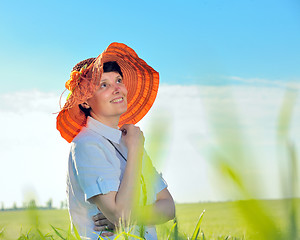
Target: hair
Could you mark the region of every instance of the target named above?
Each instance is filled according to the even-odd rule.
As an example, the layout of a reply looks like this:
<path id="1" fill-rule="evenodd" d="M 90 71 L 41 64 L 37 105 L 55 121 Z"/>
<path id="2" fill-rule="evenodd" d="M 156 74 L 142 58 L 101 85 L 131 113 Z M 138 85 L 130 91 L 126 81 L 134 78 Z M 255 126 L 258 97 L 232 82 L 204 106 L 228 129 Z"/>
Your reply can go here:
<path id="1" fill-rule="evenodd" d="M 113 61 L 111 61 L 103 64 L 103 72 L 116 72 L 120 74 L 123 78 L 123 75 L 120 67 L 117 62 Z M 85 65 L 87 65 L 87 67 L 94 62 L 96 58 L 89 58 L 78 63 L 73 67 L 72 71 L 80 71 L 81 68 Z M 91 108 L 85 108 L 80 104 L 79 103 L 79 108 L 83 111 L 86 117 L 90 116 L 90 114 Z"/>
<path id="2" fill-rule="evenodd" d="M 81 68 L 85 65 L 87 65 L 87 67 L 92 63 L 94 62 L 96 58 L 90 58 L 85 60 L 84 60 L 78 63 L 73 67 L 72 71 L 80 71 Z"/>
<path id="3" fill-rule="evenodd" d="M 123 78 L 123 75 L 120 67 L 117 62 L 113 61 L 109 62 L 107 62 L 103 64 L 103 72 L 118 72 Z"/>

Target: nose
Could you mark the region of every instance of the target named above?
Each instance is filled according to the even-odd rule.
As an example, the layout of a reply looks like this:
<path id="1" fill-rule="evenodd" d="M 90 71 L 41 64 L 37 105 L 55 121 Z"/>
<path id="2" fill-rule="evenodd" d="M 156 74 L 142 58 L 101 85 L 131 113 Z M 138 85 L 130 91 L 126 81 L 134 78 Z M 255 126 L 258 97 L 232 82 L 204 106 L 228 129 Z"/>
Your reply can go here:
<path id="1" fill-rule="evenodd" d="M 120 90 L 120 86 L 116 83 L 115 82 L 113 86 L 114 90 L 114 94 L 119 93 Z"/>

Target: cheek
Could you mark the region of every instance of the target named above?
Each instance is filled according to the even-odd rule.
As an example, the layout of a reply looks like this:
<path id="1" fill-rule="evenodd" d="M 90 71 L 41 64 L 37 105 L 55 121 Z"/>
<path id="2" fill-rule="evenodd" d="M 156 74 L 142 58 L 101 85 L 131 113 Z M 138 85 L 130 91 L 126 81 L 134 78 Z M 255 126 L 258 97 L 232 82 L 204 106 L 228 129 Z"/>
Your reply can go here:
<path id="1" fill-rule="evenodd" d="M 98 91 L 95 95 L 94 98 L 95 96 L 95 101 L 99 102 L 97 103 L 102 103 L 106 101 L 107 101 L 107 100 L 109 97 L 110 93 L 107 91 L 106 92 L 104 88 L 102 91 Z"/>
<path id="2" fill-rule="evenodd" d="M 122 90 L 125 96 L 129 95 L 128 94 L 128 91 L 126 87 L 124 86 Z"/>
<path id="3" fill-rule="evenodd" d="M 99 92 L 97 93 L 90 99 L 89 98 L 89 102 L 88 102 L 93 110 L 95 110 L 99 108 L 99 105 L 100 107 L 103 103 L 105 98 L 104 97 L 102 93 L 100 94 Z"/>

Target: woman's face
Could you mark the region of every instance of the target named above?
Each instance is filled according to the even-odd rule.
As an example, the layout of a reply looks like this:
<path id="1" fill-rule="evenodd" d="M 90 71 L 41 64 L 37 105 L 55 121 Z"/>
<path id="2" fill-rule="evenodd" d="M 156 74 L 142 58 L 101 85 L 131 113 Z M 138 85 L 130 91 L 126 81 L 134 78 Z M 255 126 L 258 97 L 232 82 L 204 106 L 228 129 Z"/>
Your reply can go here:
<path id="1" fill-rule="evenodd" d="M 127 108 L 127 90 L 123 82 L 121 75 L 117 72 L 107 72 L 103 73 L 100 81 L 100 87 L 96 90 L 95 95 L 91 98 L 86 101 L 91 108 L 91 115 L 105 122 L 118 118 L 124 113 L 126 112 Z"/>

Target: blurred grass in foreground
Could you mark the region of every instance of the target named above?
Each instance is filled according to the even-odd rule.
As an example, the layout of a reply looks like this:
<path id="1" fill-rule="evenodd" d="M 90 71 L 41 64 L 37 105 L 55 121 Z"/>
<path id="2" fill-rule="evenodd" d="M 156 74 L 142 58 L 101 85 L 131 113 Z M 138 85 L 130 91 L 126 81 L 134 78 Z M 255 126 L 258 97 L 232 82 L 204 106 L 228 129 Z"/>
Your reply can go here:
<path id="1" fill-rule="evenodd" d="M 238 201 L 234 204 L 247 224 L 256 235 L 255 239 L 272 240 L 280 239 L 293 240 L 300 239 L 299 226 L 299 206 L 296 199 L 299 193 L 298 178 L 298 160 L 294 145 L 289 135 L 290 122 L 292 118 L 293 109 L 298 95 L 298 91 L 289 89 L 286 92 L 279 115 L 277 132 L 278 134 L 278 146 L 280 162 L 287 165 L 288 173 L 281 172 L 281 184 L 287 188 L 283 190 L 283 196 L 287 196 L 291 199 L 285 200 L 285 213 L 281 219 L 286 223 L 284 227 L 273 216 L 273 211 L 264 205 L 259 200 L 255 199 L 255 193 L 264 191 L 256 178 L 255 174 L 247 172 L 248 167 L 251 166 L 255 169 L 253 162 L 253 155 L 247 147 L 247 140 L 244 135 L 235 106 L 221 105 L 217 106 L 223 110 L 223 116 L 227 121 L 227 127 L 220 128 L 216 122 L 212 122 L 217 118 L 216 106 L 206 105 L 206 109 L 210 118 L 211 116 L 211 127 L 216 140 L 215 145 L 211 150 L 209 160 L 213 162 L 214 168 L 217 169 L 226 187 L 223 191 L 230 190 L 234 190 L 233 198 L 247 199 L 249 201 Z M 288 188 L 288 194 L 285 193 Z"/>
<path id="2" fill-rule="evenodd" d="M 220 202 L 218 203 L 205 203 L 183 204 L 176 204 L 179 235 L 185 237 L 180 239 L 186 239 L 191 236 L 201 213 L 205 209 L 206 211 L 201 224 L 201 228 L 206 239 L 225 240 L 227 236 L 228 240 L 239 239 L 257 239 L 258 233 L 251 228 L 243 217 L 236 202 Z M 32 237 L 28 239 L 41 239 L 34 230 L 34 226 L 28 211 L 6 211 L 0 213 L 0 229 L 4 228 L 3 237 L 0 233 L 0 239 L 10 240 L 19 238 L 21 231 L 25 236 L 31 228 L 32 229 L 30 233 L 37 238 Z M 33 213 L 38 215 L 38 225 L 39 229 L 44 236 L 48 234 L 52 235 L 54 239 L 60 239 L 49 225 L 53 225 L 64 237 L 67 233 L 70 225 L 68 211 L 66 210 L 39 210 Z M 286 218 L 287 213 L 286 206 L 290 200 L 286 199 L 284 200 L 259 200 L 260 205 L 264 207 L 266 211 L 270 212 L 270 217 L 276 222 L 280 229 L 287 229 L 288 225 Z M 160 239 L 167 239 L 170 230 L 173 225 L 172 221 L 157 226 L 157 232 Z M 300 205 L 300 199 L 296 199 L 296 203 L 299 210 Z M 175 239 L 172 233 L 170 239 Z M 298 215 L 298 223 L 300 220 L 300 216 Z M 243 203 L 247 201 L 240 201 Z"/>

